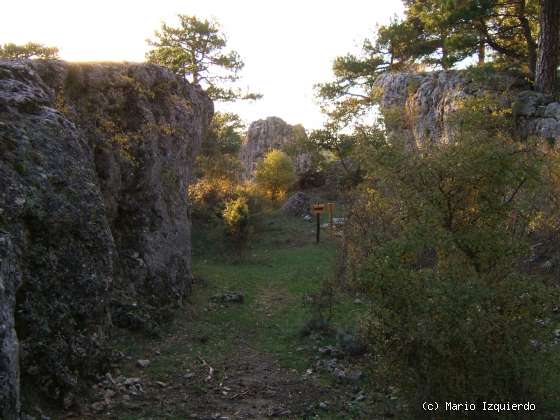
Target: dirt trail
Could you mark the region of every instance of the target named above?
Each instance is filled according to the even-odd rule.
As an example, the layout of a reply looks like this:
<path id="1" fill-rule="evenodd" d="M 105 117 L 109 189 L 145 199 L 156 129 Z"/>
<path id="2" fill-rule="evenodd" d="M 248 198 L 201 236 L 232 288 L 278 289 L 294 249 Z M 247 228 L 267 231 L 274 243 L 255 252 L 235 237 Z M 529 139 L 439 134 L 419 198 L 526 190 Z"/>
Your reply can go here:
<path id="1" fill-rule="evenodd" d="M 98 386 L 98 401 L 90 405 L 81 413 L 67 416 L 72 419 L 84 418 L 133 419 L 217 419 L 322 418 L 328 414 L 330 418 L 347 418 L 343 412 L 344 401 L 351 401 L 356 392 L 348 384 L 326 385 L 315 375 L 302 375 L 293 369 L 284 368 L 272 355 L 255 350 L 242 336 L 234 342 L 226 357 L 217 363 L 208 361 L 217 355 L 193 356 L 189 347 L 180 345 L 186 337 L 174 336 L 167 343 L 161 342 L 158 347 L 174 349 L 173 359 L 186 361 L 178 364 L 174 374 L 166 377 L 165 381 L 157 379 L 160 375 L 139 367 L 129 360 L 125 376 L 105 378 Z M 153 350 L 151 363 L 157 363 L 158 358 L 166 358 L 166 351 Z"/>

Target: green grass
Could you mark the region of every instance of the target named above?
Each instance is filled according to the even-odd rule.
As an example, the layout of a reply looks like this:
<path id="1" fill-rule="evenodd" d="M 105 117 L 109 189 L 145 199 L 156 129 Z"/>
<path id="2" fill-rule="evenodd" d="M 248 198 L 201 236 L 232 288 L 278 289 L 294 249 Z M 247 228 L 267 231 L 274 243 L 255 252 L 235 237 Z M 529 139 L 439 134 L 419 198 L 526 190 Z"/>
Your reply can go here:
<path id="1" fill-rule="evenodd" d="M 257 349 L 274 354 L 285 367 L 301 370 L 309 367 L 309 353 L 297 349 L 306 343 L 300 338 L 300 331 L 313 315 L 311 306 L 304 297 L 319 293 L 325 281 L 331 279 L 335 269 L 336 245 L 325 230 L 320 244 L 315 244 L 315 224 L 296 218 L 289 218 L 272 212 L 263 222 L 241 261 L 233 263 L 231 258 L 224 254 L 224 247 L 222 243 L 209 244 L 208 238 L 217 238 L 216 232 L 194 232 L 194 245 L 203 244 L 193 259 L 194 276 L 208 281 L 208 287 L 197 295 L 194 299 L 204 301 L 214 294 L 229 290 L 242 292 L 245 297 L 244 305 L 229 305 L 205 318 L 204 327 L 209 334 L 223 337 L 222 342 L 208 344 L 221 353 L 228 351 L 227 344 L 232 338 L 233 330 L 250 333 L 251 342 Z M 336 306 L 332 308 L 334 324 L 346 327 L 354 323 L 361 309 L 348 297 L 337 297 Z"/>
<path id="2" fill-rule="evenodd" d="M 325 231 L 320 244 L 315 244 L 315 224 L 296 218 L 289 218 L 272 211 L 264 217 L 241 259 L 224 241 L 223 231 L 219 227 L 211 228 L 195 224 L 193 232 L 193 271 L 196 280 L 188 304 L 177 312 L 175 319 L 163 328 L 160 338 L 149 338 L 124 332 L 116 342 L 116 347 L 130 356 L 130 361 L 121 367 L 125 376 L 140 376 L 168 383 L 187 372 L 196 371 L 198 377 L 206 372 L 201 363 L 201 357 L 211 366 L 221 366 L 247 346 L 261 353 L 271 354 L 283 368 L 297 371 L 300 375 L 313 366 L 318 345 L 335 344 L 335 335 L 302 337 L 301 330 L 316 312 L 307 297 L 317 295 L 335 272 L 336 256 L 336 243 Z M 332 309 L 332 326 L 350 329 L 365 309 L 365 305 L 356 305 L 351 297 L 337 294 Z M 238 291 L 244 295 L 244 303 L 212 304 L 210 298 L 226 291 Z M 161 408 L 144 407 L 141 414 L 127 417 L 138 419 L 162 417 Z M 152 360 L 148 368 L 139 371 L 134 365 L 135 360 L 143 358 Z M 332 375 L 325 373 L 316 378 L 326 387 L 333 384 Z M 166 419 L 182 413 L 180 407 L 175 407 L 173 411 L 165 414 Z M 333 412 L 326 412 L 316 418 L 338 418 Z M 199 392 L 202 399 L 209 390 L 201 388 Z"/>

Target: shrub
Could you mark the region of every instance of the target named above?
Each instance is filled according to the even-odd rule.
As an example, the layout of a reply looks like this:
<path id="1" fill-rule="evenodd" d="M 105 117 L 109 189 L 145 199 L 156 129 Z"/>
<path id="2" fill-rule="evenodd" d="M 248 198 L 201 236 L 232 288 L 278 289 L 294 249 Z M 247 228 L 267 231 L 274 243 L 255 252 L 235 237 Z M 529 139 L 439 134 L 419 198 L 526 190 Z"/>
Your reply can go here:
<path id="1" fill-rule="evenodd" d="M 241 253 L 247 243 L 249 235 L 249 209 L 246 198 L 240 197 L 233 200 L 227 201 L 223 213 L 223 218 L 226 228 L 227 235 L 240 253 Z"/>
<path id="2" fill-rule="evenodd" d="M 278 150 L 271 150 L 266 156 L 257 166 L 255 179 L 258 186 L 273 200 L 281 199 L 288 189 L 295 181 L 296 179 L 292 162 L 287 154 Z"/>
<path id="3" fill-rule="evenodd" d="M 198 220 L 207 222 L 213 222 L 222 217 L 222 213 L 226 202 L 235 199 L 238 195 L 236 191 L 237 186 L 236 182 L 227 179 L 211 178 L 202 178 L 189 187 L 188 197 L 192 207 L 192 218 Z"/>
<path id="4" fill-rule="evenodd" d="M 553 157 L 530 142 L 519 143 L 511 139 L 507 129 L 508 114 L 494 112 L 492 106 L 478 98 L 460 112 L 453 144 L 435 146 L 415 153 L 407 152 L 403 142 L 379 136 L 360 146 L 361 165 L 366 171 L 366 180 L 360 188 L 358 202 L 348 218 L 345 234 L 349 281 L 371 297 L 375 302 L 365 323 L 376 358 L 374 369 L 376 382 L 396 386 L 415 418 L 429 416 L 422 408 L 422 401 L 467 401 L 482 406 L 482 401 L 534 402 L 540 410 L 557 399 L 559 388 L 556 378 L 559 365 L 553 341 L 553 308 L 557 301 L 558 291 L 543 277 L 527 269 L 534 222 L 547 206 L 548 170 L 554 166 Z"/>

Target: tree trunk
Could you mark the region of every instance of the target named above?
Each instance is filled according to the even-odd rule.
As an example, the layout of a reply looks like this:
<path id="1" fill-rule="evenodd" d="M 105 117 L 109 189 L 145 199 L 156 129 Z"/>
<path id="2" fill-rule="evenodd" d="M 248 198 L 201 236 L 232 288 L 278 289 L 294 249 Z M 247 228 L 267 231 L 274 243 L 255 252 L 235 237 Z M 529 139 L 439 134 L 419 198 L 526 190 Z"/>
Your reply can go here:
<path id="1" fill-rule="evenodd" d="M 556 74 L 558 63 L 560 36 L 560 1 L 556 0 L 540 0 L 541 7 L 540 16 L 540 26 L 539 51 L 536 69 L 535 86 L 536 90 L 547 94 L 551 94 L 555 91 L 556 78 Z"/>
<path id="2" fill-rule="evenodd" d="M 477 30 L 478 36 L 478 65 L 481 65 L 485 64 L 486 52 L 486 38 L 485 34 L 487 34 L 487 26 L 486 22 L 484 18 L 480 18 L 478 22 L 477 22 L 475 26 Z"/>
<path id="3" fill-rule="evenodd" d="M 485 63 L 485 42 L 484 40 L 480 40 L 479 42 L 478 49 L 478 65 L 484 65 Z"/>
<path id="4" fill-rule="evenodd" d="M 442 41 L 442 47 L 441 45 L 442 52 L 441 63 L 442 67 L 444 70 L 448 70 L 450 66 L 449 67 L 448 60 L 448 52 L 446 47 Z"/>
<path id="5" fill-rule="evenodd" d="M 526 11 L 526 0 L 518 0 L 515 6 L 517 17 L 523 31 L 523 34 L 526 41 L 527 47 L 527 61 L 529 72 L 529 76 L 530 80 L 535 80 L 536 65 L 537 59 L 537 44 L 534 39 L 531 31 L 530 24 Z M 553 2 L 556 0 L 552 0 Z"/>

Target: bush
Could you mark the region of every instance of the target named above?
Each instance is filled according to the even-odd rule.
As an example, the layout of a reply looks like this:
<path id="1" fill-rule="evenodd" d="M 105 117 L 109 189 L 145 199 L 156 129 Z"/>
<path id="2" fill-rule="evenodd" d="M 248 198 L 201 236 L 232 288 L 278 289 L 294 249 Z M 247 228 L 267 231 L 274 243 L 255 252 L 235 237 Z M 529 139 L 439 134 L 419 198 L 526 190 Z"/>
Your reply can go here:
<path id="1" fill-rule="evenodd" d="M 215 223 L 217 219 L 221 218 L 226 202 L 234 199 L 238 197 L 237 188 L 237 183 L 228 179 L 208 178 L 202 178 L 189 187 L 188 197 L 192 207 L 192 218 L 198 220 L 208 223 Z"/>
<path id="2" fill-rule="evenodd" d="M 547 203 L 549 179 L 546 174 L 555 165 L 554 158 L 530 142 L 520 143 L 510 139 L 507 128 L 508 114 L 492 112 L 492 104 L 477 100 L 467 104 L 460 114 L 453 144 L 435 146 L 415 153 L 407 152 L 404 143 L 379 136 L 360 146 L 361 165 L 366 171 L 366 180 L 361 187 L 357 204 L 349 216 L 345 233 L 349 283 L 371 296 L 375 303 L 365 324 L 376 355 L 374 370 L 376 382 L 396 386 L 414 418 L 430 416 L 421 409 L 423 401 L 451 401 L 475 403 L 481 408 L 483 402 L 533 402 L 541 410 L 557 399 L 560 388 L 556 378 L 559 366 L 552 331 L 555 327 L 553 308 L 557 302 L 558 290 L 546 278 L 527 269 L 535 223 Z M 479 419 L 481 411 L 473 413 Z"/>
<path id="3" fill-rule="evenodd" d="M 293 165 L 291 160 L 287 154 L 278 150 L 271 150 L 266 156 L 257 166 L 255 179 L 257 184 L 265 194 L 269 195 L 272 200 L 281 199 L 285 194 L 290 186 L 294 183 L 296 179 Z"/>
<path id="4" fill-rule="evenodd" d="M 231 241 L 236 247 L 240 254 L 247 244 L 249 233 L 249 209 L 246 198 L 240 197 L 239 198 L 226 202 L 225 208 L 223 212 L 223 218 L 226 228 L 226 232 Z"/>

